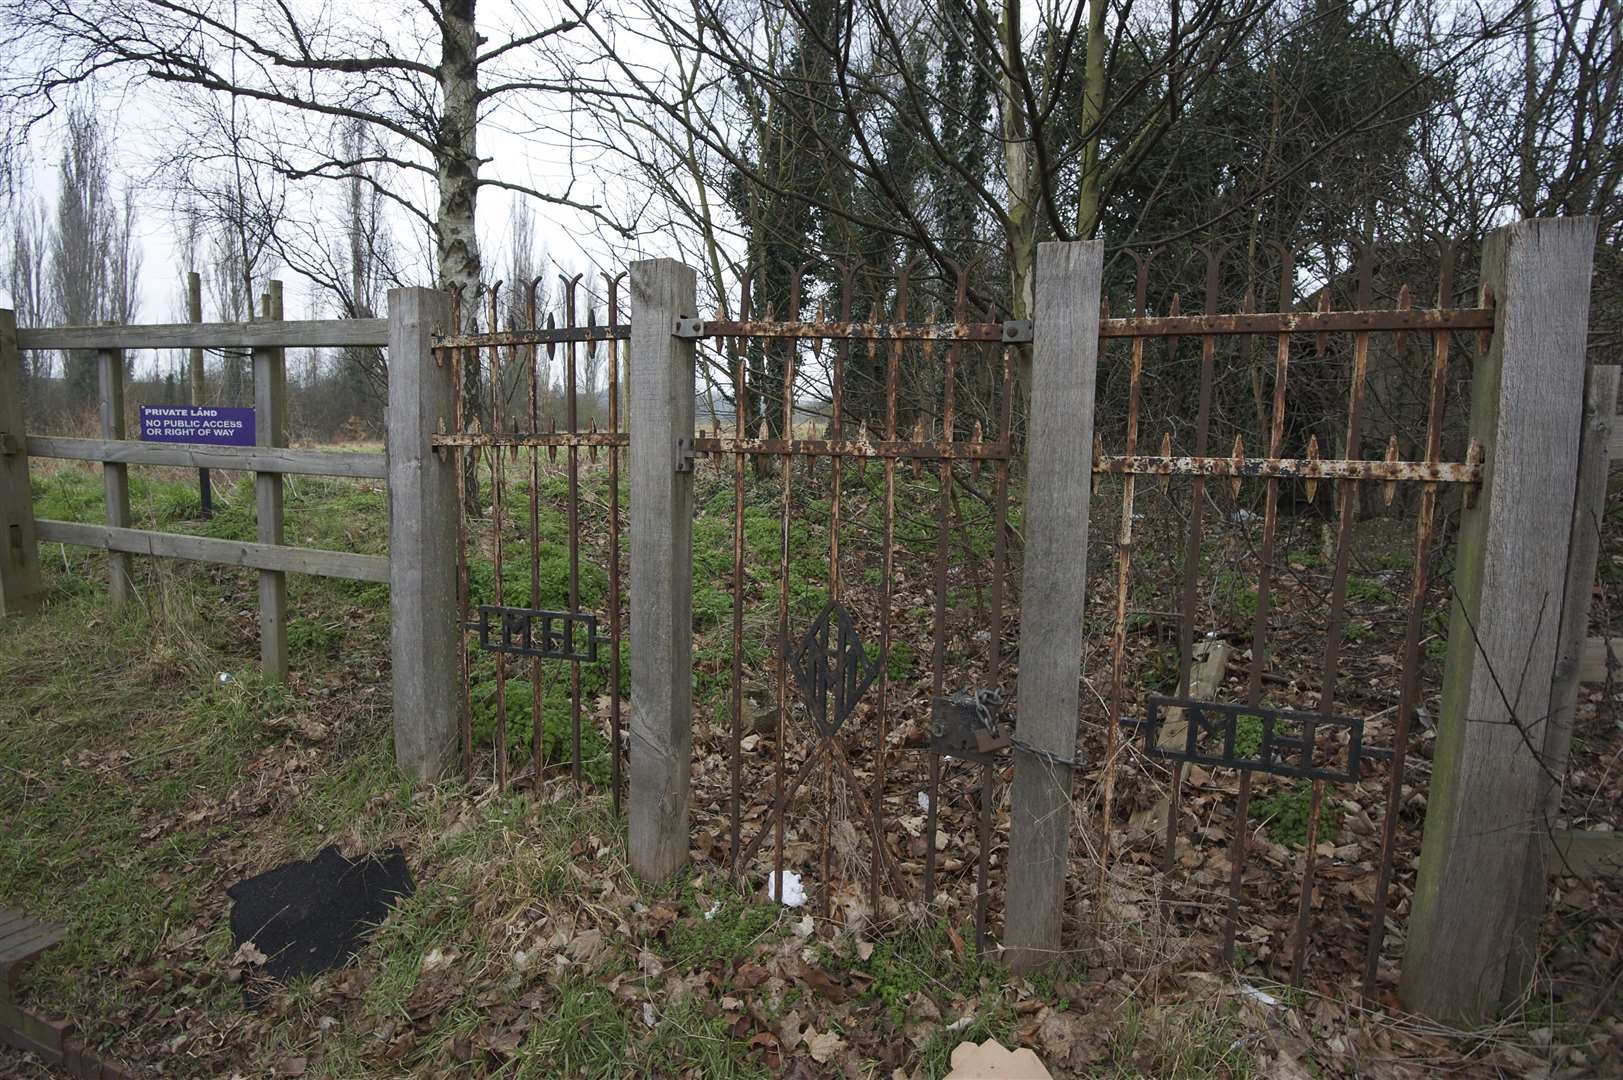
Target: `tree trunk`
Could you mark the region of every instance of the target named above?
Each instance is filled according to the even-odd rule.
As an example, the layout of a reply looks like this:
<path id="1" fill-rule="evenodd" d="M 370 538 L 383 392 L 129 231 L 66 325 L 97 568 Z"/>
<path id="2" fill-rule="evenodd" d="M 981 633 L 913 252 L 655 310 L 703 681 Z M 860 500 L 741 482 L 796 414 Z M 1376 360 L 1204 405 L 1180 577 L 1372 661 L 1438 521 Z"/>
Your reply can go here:
<path id="1" fill-rule="evenodd" d="M 1011 313 L 1014 319 L 1030 319 L 1034 304 L 1034 264 L 1036 253 L 1036 220 L 1033 175 L 1028 153 L 1028 135 L 1018 92 L 1006 73 L 999 80 L 1006 180 L 1008 188 L 1007 206 Z M 1013 71 L 1018 62 L 1017 50 L 1022 48 L 1018 6 L 1011 0 L 1003 9 L 1002 29 L 1006 68 Z M 1019 385 L 1018 412 L 1023 418 L 1025 398 L 1029 395 L 1031 355 L 1030 348 L 1023 347 L 1018 350 L 1016 373 Z"/>
<path id="2" fill-rule="evenodd" d="M 442 5 L 442 56 L 439 72 L 443 101 L 435 157 L 439 196 L 435 226 L 439 286 L 460 298 L 461 330 L 471 330 L 477 327 L 482 266 L 475 225 L 477 198 L 477 58 L 478 38 L 475 27 L 476 0 L 446 0 Z M 469 424 L 482 414 L 481 373 L 477 364 L 465 364 L 463 378 L 463 417 Z M 467 513 L 478 514 L 478 475 L 474 456 L 467 455 Z"/>
<path id="3" fill-rule="evenodd" d="M 1086 42 L 1083 103 L 1081 122 L 1084 151 L 1077 220 L 1077 239 L 1092 239 L 1099 225 L 1102 181 L 1100 163 L 1101 119 L 1104 114 L 1105 75 L 1104 56 L 1105 0 L 1089 0 L 1089 21 Z"/>

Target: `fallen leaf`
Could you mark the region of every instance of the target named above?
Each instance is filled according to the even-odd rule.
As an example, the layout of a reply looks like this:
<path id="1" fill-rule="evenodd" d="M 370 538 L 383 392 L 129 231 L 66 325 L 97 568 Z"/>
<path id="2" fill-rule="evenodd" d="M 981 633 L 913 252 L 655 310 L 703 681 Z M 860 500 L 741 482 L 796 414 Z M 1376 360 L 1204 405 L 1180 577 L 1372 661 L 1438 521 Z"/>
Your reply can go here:
<path id="1" fill-rule="evenodd" d="M 806 1040 L 808 1051 L 814 1060 L 821 1064 L 826 1064 L 831 1058 L 845 1047 L 845 1041 L 837 1035 L 831 1032 L 818 1033 L 813 1029 L 806 1032 Z"/>
<path id="2" fill-rule="evenodd" d="M 733 987 L 744 990 L 752 989 L 759 986 L 769 978 L 770 974 L 764 966 L 754 963 L 745 963 L 740 965 L 733 975 Z"/>
<path id="3" fill-rule="evenodd" d="M 578 932 L 570 941 L 566 950 L 569 957 L 579 963 L 585 964 L 594 958 L 602 945 L 602 933 L 596 929 Z"/>
<path id="4" fill-rule="evenodd" d="M 796 964 L 792 967 L 786 962 L 785 967 L 787 973 L 835 1003 L 845 1002 L 851 995 L 850 989 L 821 968 L 811 964 Z"/>
<path id="5" fill-rule="evenodd" d="M 435 948 L 425 955 L 421 961 L 420 970 L 424 975 L 447 968 L 457 958 L 457 953 L 453 950 L 443 950 Z"/>

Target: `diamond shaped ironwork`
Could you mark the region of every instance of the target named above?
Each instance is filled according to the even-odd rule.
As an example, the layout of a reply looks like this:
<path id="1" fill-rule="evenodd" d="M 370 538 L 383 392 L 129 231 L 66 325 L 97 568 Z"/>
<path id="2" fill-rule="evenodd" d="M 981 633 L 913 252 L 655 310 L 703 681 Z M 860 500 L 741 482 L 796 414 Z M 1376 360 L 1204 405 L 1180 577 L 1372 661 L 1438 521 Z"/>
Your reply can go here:
<path id="1" fill-rule="evenodd" d="M 824 738 L 832 738 L 855 710 L 858 703 L 877 677 L 884 660 L 882 656 L 869 656 L 849 613 L 836 602 L 830 602 L 806 632 L 789 658 L 797 685 L 819 731 Z"/>

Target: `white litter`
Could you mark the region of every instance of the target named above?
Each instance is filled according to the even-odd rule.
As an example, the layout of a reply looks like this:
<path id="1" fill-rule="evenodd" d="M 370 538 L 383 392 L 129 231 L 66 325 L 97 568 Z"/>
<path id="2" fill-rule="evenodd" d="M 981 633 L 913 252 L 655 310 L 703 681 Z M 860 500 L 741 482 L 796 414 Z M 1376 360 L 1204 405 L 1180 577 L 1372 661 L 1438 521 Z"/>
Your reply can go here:
<path id="1" fill-rule="evenodd" d="M 217 682 L 221 685 L 225 685 L 235 682 L 234 676 L 231 673 L 222 671 L 217 674 Z"/>
<path id="2" fill-rule="evenodd" d="M 917 805 L 922 810 L 928 810 L 929 806 L 929 798 L 927 792 L 920 791 L 917 796 Z"/>
<path id="3" fill-rule="evenodd" d="M 1283 1004 L 1281 1000 L 1253 986 L 1242 984 L 1240 988 L 1241 993 L 1268 1007 L 1278 1007 Z"/>
<path id="4" fill-rule="evenodd" d="M 712 903 L 708 909 L 704 912 L 703 917 L 706 921 L 713 920 L 716 915 L 719 911 L 722 903 L 718 900 Z"/>
<path id="5" fill-rule="evenodd" d="M 807 895 L 800 875 L 793 871 L 782 871 L 781 894 L 780 898 L 783 905 L 790 907 L 801 907 L 806 903 Z M 780 894 L 777 881 L 769 877 L 768 896 L 771 897 Z"/>

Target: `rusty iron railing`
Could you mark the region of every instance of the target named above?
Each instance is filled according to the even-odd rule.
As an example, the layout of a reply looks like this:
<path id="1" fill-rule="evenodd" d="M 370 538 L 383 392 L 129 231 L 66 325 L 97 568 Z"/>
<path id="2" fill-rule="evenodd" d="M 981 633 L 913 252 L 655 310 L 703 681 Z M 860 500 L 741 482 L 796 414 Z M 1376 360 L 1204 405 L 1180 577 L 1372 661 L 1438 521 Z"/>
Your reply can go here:
<path id="1" fill-rule="evenodd" d="M 623 790 L 621 673 L 622 607 L 620 465 L 629 438 L 622 422 L 621 344 L 629 335 L 629 325 L 621 322 L 620 288 L 624 275 L 603 275 L 608 325 L 599 325 L 592 307 L 581 320 L 581 275 L 560 278 L 562 325 L 552 312 L 541 322 L 538 295 L 541 278 L 527 284 L 522 311 L 509 309 L 509 321 L 523 324 L 501 329 L 500 282 L 486 296 L 486 332 L 458 332 L 435 339 L 440 362 L 451 364 L 456 396 L 451 426 L 431 436 L 436 451 L 457 458 L 460 494 L 458 580 L 464 632 L 461 636 L 462 709 L 460 726 L 464 767 L 470 778 L 478 757 L 474 743 L 474 654 L 469 649 L 494 654 L 493 781 L 504 790 L 510 781 L 507 736 L 509 661 L 528 664 L 531 733 L 530 770 L 537 785 L 547 769 L 561 763 L 546 760 L 544 679 L 550 679 L 549 663 L 569 665 L 569 771 L 578 788 L 583 784 L 582 732 L 583 714 L 582 667 L 606 652 L 610 723 L 610 785 L 617 814 Z M 595 557 L 607 574 L 606 613 L 582 611 L 582 466 L 597 464 L 601 450 L 607 452 L 606 548 Z M 564 452 L 567 594 L 564 608 L 550 611 L 541 604 L 543 557 L 549 547 L 541 528 L 542 476 L 557 465 L 559 450 Z M 529 600 L 525 607 L 508 603 L 504 571 L 511 529 L 520 531 L 529 571 Z M 517 464 L 527 450 L 527 501 L 510 521 L 509 466 Z M 475 559 L 488 556 L 492 571 L 490 603 L 476 603 L 470 571 Z M 582 385 L 582 362 L 602 345 L 608 350 L 604 385 Z M 559 428 L 555 401 L 544 401 L 561 349 L 563 427 Z M 453 298 L 453 325 L 463 326 L 461 304 Z M 478 470 L 488 463 L 488 518 L 485 487 Z M 608 426 L 598 429 L 599 394 Z M 515 388 L 524 391 L 516 411 L 511 401 Z M 583 418 L 582 397 L 591 405 Z"/>
<path id="2" fill-rule="evenodd" d="M 1012 347 L 1029 336 L 1029 324 L 973 320 L 966 274 L 959 274 L 950 321 L 909 323 L 912 266 L 894 282 L 892 320 L 853 321 L 858 271 L 840 266 L 837 320 L 779 321 L 771 307 L 752 319 L 750 274 L 739 289 L 739 319 L 685 320 L 676 333 L 705 339 L 733 386 L 732 431 L 724 436 L 719 423 L 695 439 L 695 452 L 732 459 L 732 506 L 729 863 L 735 879 L 752 873 L 752 863 L 769 845 L 772 895 L 781 897 L 786 866 L 813 867 L 815 902 L 829 915 L 839 871 L 831 866 L 831 831 L 838 827 L 836 802 L 848 802 L 868 836 L 867 899 L 876 912 L 883 896 L 933 899 L 943 867 L 936 840 L 946 756 L 979 769 L 973 887 L 976 935 L 984 945 L 989 905 L 994 773 L 995 719 L 988 716 L 986 743 L 952 739 L 963 712 L 948 699 L 964 688 L 948 682 L 949 586 L 957 466 L 968 480 L 992 468 L 990 599 L 983 630 L 963 636 L 985 655 L 978 681 L 983 691 L 999 686 L 1007 660 L 1002 641 L 1012 430 Z M 746 481 L 753 460 L 764 480 L 776 469 L 779 542 L 771 785 L 752 784 L 743 747 L 747 646 L 744 599 L 749 588 L 745 539 Z M 897 750 L 898 691 L 889 661 L 895 646 L 899 542 L 898 467 L 905 463 L 918 478 L 933 466 L 935 485 L 916 521 L 932 531 L 928 716 L 920 716 L 915 692 L 902 710 L 921 743 Z M 827 496 L 827 577 L 823 610 L 805 627 L 791 601 L 791 530 L 811 492 Z M 786 818 L 820 770 L 823 780 L 813 857 L 796 859 L 786 838 Z M 907 846 L 891 826 L 886 806 L 907 805 L 921 780 L 924 794 L 923 872 L 910 872 Z M 855 419 L 848 394 L 865 385 L 852 356 L 882 385 L 882 408 Z M 869 460 L 883 469 L 883 494 L 876 522 L 862 519 L 863 478 Z M 972 367 L 976 387 L 990 386 L 996 401 L 979 401 L 980 417 L 966 417 L 959 396 Z M 788 272 L 787 312 L 799 315 L 805 267 Z M 815 403 L 817 437 L 803 437 L 802 395 Z M 765 819 L 751 837 L 744 824 L 762 814 Z M 912 401 L 904 401 L 903 377 L 910 379 Z M 767 386 L 754 385 L 771 363 Z"/>
<path id="3" fill-rule="evenodd" d="M 1472 443 L 1460 461 L 1443 460 L 1444 424 L 1453 336 L 1493 328 L 1493 308 L 1451 308 L 1454 245 L 1443 243 L 1435 309 L 1413 309 L 1406 286 L 1390 311 L 1373 307 L 1374 252 L 1363 250 L 1354 263 L 1356 311 L 1333 311 L 1325 287 L 1317 311 L 1255 313 L 1249 292 L 1242 314 L 1219 314 L 1222 250 L 1207 250 L 1205 307 L 1201 315 L 1166 315 L 1147 314 L 1150 255 L 1136 254 L 1134 314 L 1101 321 L 1101 339 L 1128 338 L 1130 372 L 1123 447 L 1117 454 L 1096 446 L 1094 471 L 1121 477 L 1121 511 L 1115 541 L 1114 608 L 1101 821 L 1100 895 L 1113 867 L 1110 848 L 1121 747 L 1116 722 L 1143 731 L 1145 755 L 1168 763 L 1170 783 L 1162 866 L 1164 901 L 1170 897 L 1177 868 L 1184 766 L 1227 767 L 1238 771 L 1221 944 L 1222 962 L 1233 964 L 1244 890 L 1253 774 L 1264 773 L 1312 780 L 1289 969 L 1290 983 L 1300 985 L 1309 948 L 1319 832 L 1327 782 L 1360 780 L 1366 767 L 1388 769 L 1386 804 L 1381 822 L 1378 876 L 1365 950 L 1363 993 L 1372 995 L 1386 923 L 1410 731 L 1421 695 L 1421 643 L 1437 524 L 1437 501 L 1443 485 L 1459 486 L 1470 500 L 1482 476 L 1482 451 Z M 1400 664 L 1399 695 L 1390 748 L 1361 745 L 1364 719 L 1337 717 L 1348 587 L 1360 485 L 1377 482 L 1389 506 L 1399 484 L 1420 484 L 1413 562 Z M 1322 480 L 1336 480 L 1333 557 L 1317 698 L 1305 712 L 1267 708 L 1263 686 L 1269 663 L 1270 608 L 1279 564 L 1278 537 L 1281 485 L 1299 482 L 1309 503 Z M 1200 702 L 1190 696 L 1209 481 L 1226 481 L 1236 499 L 1247 480 L 1265 484 L 1248 668 L 1241 702 Z M 1144 719 L 1130 720 L 1127 649 L 1133 576 L 1135 502 L 1139 477 L 1186 480 L 1183 566 L 1179 583 L 1176 694 L 1146 699 Z M 1431 359 L 1422 460 L 1400 461 L 1397 434 L 1390 436 L 1383 461 L 1358 457 L 1367 408 L 1370 343 L 1373 334 L 1404 334 L 1423 334 L 1431 340 Z M 1272 396 L 1265 456 L 1250 457 L 1239 435 L 1226 455 L 1211 446 L 1217 342 L 1224 334 L 1273 337 Z M 1287 456 L 1287 383 L 1300 356 L 1297 339 L 1313 334 L 1312 360 L 1324 358 L 1328 334 L 1352 335 L 1345 413 L 1346 459 L 1324 458 L 1313 435 L 1300 455 Z M 1165 344 L 1172 358 L 1182 335 L 1199 338 L 1198 396 L 1191 451 L 1176 454 L 1170 432 L 1161 438 L 1159 455 L 1145 456 L 1140 449 L 1145 349 L 1154 340 Z M 1280 252 L 1279 297 L 1289 305 L 1299 283 L 1291 251 Z M 1162 738 L 1166 708 L 1183 709 L 1187 729 L 1173 743 Z M 1237 722 L 1248 715 L 1262 725 L 1254 745 L 1238 747 Z"/>

